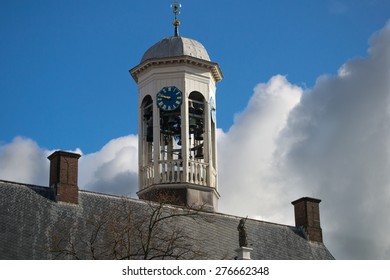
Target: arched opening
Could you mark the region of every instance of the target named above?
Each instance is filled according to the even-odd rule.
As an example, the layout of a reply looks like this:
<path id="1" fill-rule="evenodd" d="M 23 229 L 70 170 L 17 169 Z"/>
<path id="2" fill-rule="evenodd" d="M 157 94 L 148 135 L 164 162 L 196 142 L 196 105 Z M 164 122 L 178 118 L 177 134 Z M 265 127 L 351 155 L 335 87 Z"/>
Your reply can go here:
<path id="1" fill-rule="evenodd" d="M 152 184 L 154 175 L 153 168 L 153 154 L 154 150 L 153 133 L 153 101 L 150 95 L 146 95 L 141 104 L 141 115 L 142 121 L 141 126 L 141 134 L 140 136 L 142 140 L 141 154 L 140 165 L 141 180 L 143 180 L 143 186 L 148 186 Z"/>
<path id="2" fill-rule="evenodd" d="M 143 127 L 142 131 L 144 140 L 149 143 L 153 142 L 153 102 L 151 96 L 147 95 L 144 99 L 142 103 L 142 111 Z"/>
<path id="3" fill-rule="evenodd" d="M 207 144 L 205 134 L 206 129 L 205 126 L 205 99 L 203 95 L 199 92 L 194 91 L 189 95 L 188 104 L 188 126 L 189 124 L 188 143 L 189 143 L 188 150 L 189 155 L 188 160 L 188 178 L 189 182 L 194 184 L 201 185 L 208 185 L 208 178 L 207 174 L 208 168 L 208 163 L 206 159 L 205 152 L 207 149 Z"/>
<path id="4" fill-rule="evenodd" d="M 203 162 L 204 158 L 204 144 L 205 122 L 205 116 L 204 112 L 205 108 L 205 101 L 204 97 L 201 93 L 197 92 L 192 92 L 189 97 L 188 105 L 189 111 L 189 147 L 190 155 L 188 159 Z"/>

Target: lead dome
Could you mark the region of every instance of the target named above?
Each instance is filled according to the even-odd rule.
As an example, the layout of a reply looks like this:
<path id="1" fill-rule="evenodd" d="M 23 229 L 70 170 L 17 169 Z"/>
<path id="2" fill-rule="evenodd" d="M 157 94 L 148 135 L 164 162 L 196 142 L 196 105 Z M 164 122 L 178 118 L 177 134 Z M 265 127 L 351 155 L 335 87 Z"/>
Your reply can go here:
<path id="1" fill-rule="evenodd" d="M 208 61 L 210 61 L 209 56 L 205 48 L 202 44 L 195 40 L 179 36 L 176 36 L 163 39 L 151 47 L 147 50 L 141 60 L 141 63 L 145 61 L 150 59 L 163 58 L 175 57 L 184 56 L 189 56 Z"/>

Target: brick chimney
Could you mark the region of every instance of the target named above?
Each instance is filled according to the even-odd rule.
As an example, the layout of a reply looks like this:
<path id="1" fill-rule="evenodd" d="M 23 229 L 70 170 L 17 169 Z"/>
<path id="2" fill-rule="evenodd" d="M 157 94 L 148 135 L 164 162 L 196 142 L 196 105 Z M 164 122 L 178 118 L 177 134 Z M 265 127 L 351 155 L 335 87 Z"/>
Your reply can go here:
<path id="1" fill-rule="evenodd" d="M 63 151 L 56 151 L 47 158 L 50 160 L 50 172 L 49 187 L 53 189 L 54 196 L 56 201 L 78 204 L 78 160 L 82 155 Z"/>
<path id="2" fill-rule="evenodd" d="M 319 204 L 321 200 L 313 198 L 308 197 L 304 197 L 292 202 L 294 206 L 295 217 L 295 221 L 296 227 L 303 227 L 305 230 L 309 240 L 317 242 L 323 242 L 322 234 L 322 230 L 320 225 L 320 221 Z"/>

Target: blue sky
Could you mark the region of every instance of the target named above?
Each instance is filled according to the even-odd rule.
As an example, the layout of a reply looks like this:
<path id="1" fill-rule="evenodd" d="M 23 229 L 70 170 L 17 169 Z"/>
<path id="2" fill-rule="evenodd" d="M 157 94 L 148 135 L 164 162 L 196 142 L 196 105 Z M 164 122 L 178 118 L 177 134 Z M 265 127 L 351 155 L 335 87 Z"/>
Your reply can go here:
<path id="1" fill-rule="evenodd" d="M 321 221 L 325 243 L 337 259 L 390 259 L 390 223 L 388 219 L 390 194 L 390 0 L 350 0 L 296 1 L 266 0 L 228 1 L 182 0 L 180 35 L 200 41 L 205 46 L 212 60 L 220 65 L 225 78 L 217 86 L 217 109 L 220 212 L 294 225 L 291 202 L 303 196 L 321 198 Z M 79 170 L 79 187 L 85 190 L 137 197 L 137 86 L 127 71 L 137 65 L 146 50 L 161 39 L 173 35 L 171 0 L 64 1 L 2 1 L 0 5 L 0 179 L 43 185 L 48 185 L 48 154 L 57 149 L 76 151 L 82 154 Z"/>
<path id="2" fill-rule="evenodd" d="M 137 117 L 136 112 L 137 88 L 127 71 L 137 64 L 148 47 L 173 33 L 172 25 L 173 15 L 170 8 L 171 0 L 118 1 L 26 1 L 0 1 L 0 90 L 3 107 L 0 113 L 0 142 L 9 142 L 16 136 L 24 136 L 36 140 L 40 145 L 49 149 L 81 149 L 84 153 L 96 152 L 111 138 L 137 133 Z M 267 80 L 275 74 L 286 75 L 290 82 L 310 88 L 320 74 L 333 73 L 348 59 L 365 55 L 368 45 L 368 38 L 384 25 L 390 13 L 390 2 L 385 0 L 371 1 L 261 1 L 257 0 L 241 1 L 198 1 L 182 0 L 182 7 L 180 32 L 182 36 L 193 38 L 204 44 L 213 60 L 221 65 L 225 78 L 218 86 L 218 126 L 225 131 L 229 129 L 233 122 L 234 115 L 245 108 L 256 84 Z"/>

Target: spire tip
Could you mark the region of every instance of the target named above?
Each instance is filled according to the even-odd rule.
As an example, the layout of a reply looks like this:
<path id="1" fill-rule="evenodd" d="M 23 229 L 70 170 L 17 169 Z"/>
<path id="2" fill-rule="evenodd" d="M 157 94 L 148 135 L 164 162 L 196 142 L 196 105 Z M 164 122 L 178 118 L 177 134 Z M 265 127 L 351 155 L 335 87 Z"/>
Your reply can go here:
<path id="1" fill-rule="evenodd" d="M 180 25 L 180 21 L 178 20 L 178 16 L 180 13 L 181 3 L 180 5 L 177 1 L 173 1 L 175 2 L 170 6 L 173 8 L 173 12 L 175 16 L 175 18 L 173 22 L 173 26 L 175 27 L 174 32 L 174 36 L 177 37 L 179 36 L 179 31 L 178 29 Z"/>

